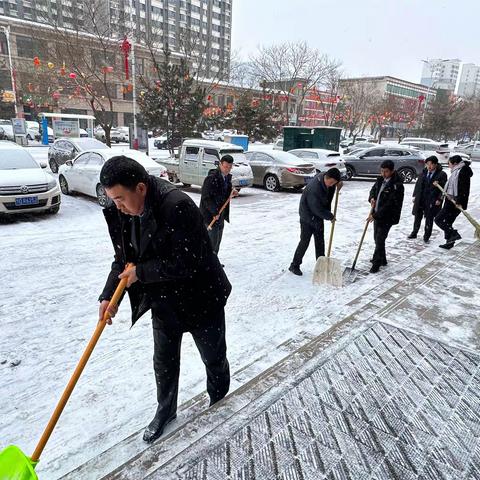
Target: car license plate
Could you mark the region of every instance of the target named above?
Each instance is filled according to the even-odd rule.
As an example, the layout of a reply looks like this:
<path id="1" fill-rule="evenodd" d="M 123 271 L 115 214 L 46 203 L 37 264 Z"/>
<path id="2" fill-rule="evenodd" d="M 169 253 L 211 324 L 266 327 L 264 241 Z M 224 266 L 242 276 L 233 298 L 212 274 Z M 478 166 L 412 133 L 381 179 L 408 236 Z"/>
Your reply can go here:
<path id="1" fill-rule="evenodd" d="M 15 201 L 15 205 L 18 206 L 33 205 L 38 204 L 38 197 L 36 196 L 32 197 L 26 197 L 16 198 Z"/>
<path id="2" fill-rule="evenodd" d="M 239 186 L 244 186 L 248 185 L 248 180 L 241 180 L 243 179 L 239 180 Z"/>

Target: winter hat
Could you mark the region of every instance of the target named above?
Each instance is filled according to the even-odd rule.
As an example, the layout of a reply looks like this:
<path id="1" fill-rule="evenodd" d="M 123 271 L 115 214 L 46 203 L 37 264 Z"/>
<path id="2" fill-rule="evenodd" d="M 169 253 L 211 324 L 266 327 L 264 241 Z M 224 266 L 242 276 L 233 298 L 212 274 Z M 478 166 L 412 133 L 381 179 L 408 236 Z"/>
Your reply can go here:
<path id="1" fill-rule="evenodd" d="M 340 183 L 341 179 L 341 175 L 339 169 L 334 167 L 335 168 L 330 168 L 330 169 L 326 171 L 325 175 L 328 177 L 333 179 Z"/>

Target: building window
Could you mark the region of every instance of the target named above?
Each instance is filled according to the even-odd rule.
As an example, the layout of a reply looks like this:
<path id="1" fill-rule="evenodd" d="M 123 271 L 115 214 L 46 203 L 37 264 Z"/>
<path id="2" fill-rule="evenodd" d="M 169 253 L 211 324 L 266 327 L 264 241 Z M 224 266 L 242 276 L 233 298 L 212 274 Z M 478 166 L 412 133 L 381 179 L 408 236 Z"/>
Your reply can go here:
<path id="1" fill-rule="evenodd" d="M 18 56 L 26 58 L 32 58 L 34 57 L 33 52 L 33 42 L 32 38 L 28 37 L 19 36 L 17 35 L 16 37 L 17 51 Z"/>
<path id="2" fill-rule="evenodd" d="M 8 46 L 5 33 L 1 32 L 0 35 L 0 54 L 7 55 L 8 55 Z"/>

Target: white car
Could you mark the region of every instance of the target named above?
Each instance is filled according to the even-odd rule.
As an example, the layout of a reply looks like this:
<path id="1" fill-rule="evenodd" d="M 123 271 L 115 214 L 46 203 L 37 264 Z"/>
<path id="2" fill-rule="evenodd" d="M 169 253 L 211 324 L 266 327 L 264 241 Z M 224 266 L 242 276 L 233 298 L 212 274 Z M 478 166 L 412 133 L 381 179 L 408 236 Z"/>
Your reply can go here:
<path id="1" fill-rule="evenodd" d="M 15 140 L 14 136 L 13 127 L 11 124 L 3 123 L 1 124 L 0 125 L 0 131 L 5 140 L 13 141 Z"/>
<path id="2" fill-rule="evenodd" d="M 442 144 L 434 142 L 414 141 L 403 140 L 399 145 L 411 147 L 422 152 L 426 159 L 431 156 L 437 156 L 439 163 L 443 166 L 447 166 L 450 155 L 450 150 L 448 144 Z"/>
<path id="3" fill-rule="evenodd" d="M 73 160 L 69 160 L 64 164 L 59 167 L 59 180 L 62 193 L 67 195 L 73 192 L 82 193 L 89 196 L 96 197 L 100 206 L 105 207 L 109 205 L 109 201 L 104 188 L 100 182 L 100 172 L 105 162 L 111 158 L 120 155 L 124 155 L 135 160 L 139 163 L 144 166 L 148 173 L 168 180 L 167 170 L 164 166 L 160 165 L 144 153 L 139 151 L 126 149 L 121 151 L 108 149 L 100 149 L 96 150 L 89 150 L 81 153 Z"/>
<path id="4" fill-rule="evenodd" d="M 428 138 L 416 137 L 407 137 L 403 138 L 401 143 L 407 142 L 411 142 L 436 143 L 438 143 L 433 140 Z"/>
<path id="5" fill-rule="evenodd" d="M 38 164 L 26 149 L 10 142 L 0 141 L 0 214 L 8 214 L 38 212 L 58 213 L 61 201 L 60 189 L 55 178 L 43 169 L 47 167 L 46 163 Z"/>
<path id="6" fill-rule="evenodd" d="M 317 172 L 324 172 L 331 168 L 338 168 L 343 179 L 347 174 L 345 163 L 339 152 L 325 149 L 305 148 L 303 149 L 297 149 L 291 150 L 288 152 L 302 159 L 308 159 L 308 161 L 314 165 Z"/>
<path id="7" fill-rule="evenodd" d="M 111 129 L 111 132 L 110 137 L 112 142 L 120 143 L 121 142 L 129 142 L 129 128 L 127 127 L 116 127 Z"/>
<path id="8" fill-rule="evenodd" d="M 39 133 L 39 126 L 38 122 L 34 121 L 26 121 L 27 133 L 27 139 L 31 141 L 35 140 L 40 134 Z"/>
<path id="9" fill-rule="evenodd" d="M 273 146 L 273 150 L 283 151 L 283 148 L 284 142 L 283 138 L 276 140 Z"/>

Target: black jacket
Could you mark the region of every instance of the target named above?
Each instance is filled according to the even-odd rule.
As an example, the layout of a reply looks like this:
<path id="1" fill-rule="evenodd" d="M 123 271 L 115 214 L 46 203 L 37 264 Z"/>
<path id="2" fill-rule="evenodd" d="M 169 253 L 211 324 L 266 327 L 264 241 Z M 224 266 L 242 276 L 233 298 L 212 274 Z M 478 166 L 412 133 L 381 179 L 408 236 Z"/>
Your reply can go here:
<path id="1" fill-rule="evenodd" d="M 110 274 L 99 300 L 110 299 L 119 281 L 117 277 L 123 270 L 126 263 L 132 261 L 136 264 L 138 280 L 128 290 L 132 311 L 132 321 L 133 325 L 148 309 L 152 308 L 160 318 L 173 312 L 187 328 L 193 328 L 208 322 L 210 315 L 225 305 L 231 290 L 231 286 L 217 257 L 212 250 L 211 243 L 201 215 L 196 205 L 188 196 L 164 180 L 150 176 L 148 186 L 144 214 L 140 217 L 134 217 L 121 213 L 114 205 L 103 210 L 115 252 Z M 134 222 L 140 219 L 140 238 L 137 254 L 132 246 L 132 230 Z"/>
<path id="2" fill-rule="evenodd" d="M 334 217 L 331 211 L 331 203 L 335 193 L 335 186 L 331 187 L 327 187 L 323 180 L 324 175 L 320 173 L 311 180 L 303 190 L 299 207 L 300 221 L 309 225 L 313 228 L 317 228 L 323 225 L 323 220 L 330 220 Z"/>
<path id="3" fill-rule="evenodd" d="M 231 194 L 232 189 L 231 174 L 227 175 L 225 184 L 224 178 L 220 170 L 218 168 L 212 171 L 205 179 L 201 191 L 200 210 L 206 224 L 210 224 L 214 216 L 217 215 L 220 209 Z M 229 218 L 230 204 L 228 204 L 220 217 L 219 222 L 223 222 L 225 220 L 229 223 Z"/>
<path id="4" fill-rule="evenodd" d="M 465 165 L 461 169 L 459 173 L 458 182 L 458 194 L 455 199 L 456 203 L 460 204 L 463 209 L 467 209 L 468 205 L 469 196 L 470 190 L 470 179 L 473 175 L 473 172 L 470 166 L 470 162 L 465 162 Z"/>
<path id="5" fill-rule="evenodd" d="M 382 192 L 379 200 L 378 197 L 384 179 L 382 176 L 378 177 L 369 194 L 369 202 L 374 198 L 377 203 L 380 199 L 378 211 L 373 212 L 373 217 L 379 224 L 390 225 L 398 224 L 400 219 L 404 195 L 404 188 L 402 180 L 395 170 L 387 185 Z"/>
<path id="6" fill-rule="evenodd" d="M 440 186 L 444 187 L 447 180 L 447 176 L 439 163 L 434 171 L 430 182 L 428 182 L 428 169 L 425 168 L 417 180 L 415 186 L 413 193 L 414 201 L 412 212 L 415 216 L 419 209 L 424 209 L 425 212 L 431 210 L 441 210 L 441 205 L 439 206 L 435 205 L 437 200 L 442 200 L 442 194 L 439 188 L 432 184 L 437 181 Z"/>

